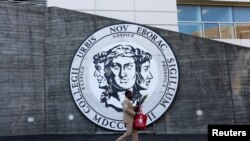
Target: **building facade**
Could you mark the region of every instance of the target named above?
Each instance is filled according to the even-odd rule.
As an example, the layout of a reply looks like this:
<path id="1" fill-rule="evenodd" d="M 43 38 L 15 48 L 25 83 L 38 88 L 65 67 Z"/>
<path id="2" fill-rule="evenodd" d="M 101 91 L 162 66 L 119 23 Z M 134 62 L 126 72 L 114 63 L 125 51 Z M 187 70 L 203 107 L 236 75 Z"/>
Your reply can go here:
<path id="1" fill-rule="evenodd" d="M 123 133 L 108 129 L 116 127 L 124 129 L 121 121 L 110 119 L 122 117 L 121 112 L 117 110 L 119 105 L 113 103 L 123 99 L 117 99 L 126 87 L 134 90 L 140 94 L 149 94 L 144 104 L 143 110 L 150 109 L 146 113 L 150 122 L 146 130 L 141 132 L 140 139 L 166 141 L 181 140 L 185 141 L 198 140 L 207 140 L 207 125 L 226 124 L 233 125 L 250 124 L 250 113 L 249 109 L 250 101 L 250 79 L 249 75 L 250 49 L 234 45 L 162 29 L 145 26 L 122 21 L 55 7 L 36 7 L 25 4 L 16 4 L 4 2 L 0 2 L 0 55 L 0 90 L 1 101 L 0 106 L 0 140 L 13 140 L 20 141 L 35 140 L 42 141 L 46 140 L 75 141 L 95 141 L 99 140 L 106 141 L 114 140 Z M 123 79 L 119 80 L 120 76 L 131 76 L 125 86 Z M 102 71 L 105 66 L 107 71 Z M 108 88 L 120 88 L 118 89 L 106 89 Z"/>
<path id="2" fill-rule="evenodd" d="M 96 15 L 127 21 L 133 22 L 146 25 L 179 32 L 201 37 L 218 40 L 221 41 L 238 45 L 250 47 L 250 17 L 248 13 L 250 12 L 250 0 L 69 0 L 47 0 L 47 7 L 59 7 Z"/>

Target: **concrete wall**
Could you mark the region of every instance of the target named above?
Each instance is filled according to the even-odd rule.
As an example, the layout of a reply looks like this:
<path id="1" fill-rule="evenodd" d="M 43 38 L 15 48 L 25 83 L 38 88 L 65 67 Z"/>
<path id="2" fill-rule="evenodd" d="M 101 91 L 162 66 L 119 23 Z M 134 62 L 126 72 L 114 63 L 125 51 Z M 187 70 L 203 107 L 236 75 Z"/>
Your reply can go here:
<path id="1" fill-rule="evenodd" d="M 250 48 L 250 39 L 215 39 L 218 41 L 225 42 L 231 44 L 237 45 L 241 46 L 248 47 Z"/>
<path id="2" fill-rule="evenodd" d="M 0 72 L 0 96 L 3 100 L 0 103 L 0 136 L 44 134 L 117 134 L 117 132 L 109 131 L 94 125 L 81 114 L 74 101 L 71 94 L 69 84 L 69 76 L 70 66 L 74 55 L 78 48 L 87 37 L 94 32 L 108 25 L 125 22 L 116 20 L 58 8 L 48 8 L 44 20 L 44 9 L 34 8 L 26 6 L 0 4 L 0 26 L 1 30 L 0 39 L 1 48 L 0 55 L 1 59 Z M 207 124 L 250 124 L 250 113 L 248 109 L 250 105 L 250 80 L 249 73 L 250 49 L 206 39 L 198 38 L 178 33 L 155 28 L 149 27 L 160 34 L 171 46 L 179 65 L 179 87 L 174 101 L 171 106 L 163 116 L 153 124 L 144 132 L 148 133 L 163 134 L 207 134 Z M 73 115 L 75 120 L 69 120 L 68 115 Z M 33 120 L 28 117 L 33 117 L 34 121 L 29 123 L 26 119 Z"/>
<path id="3" fill-rule="evenodd" d="M 0 100 L 1 98 L 0 107 L 0 135 L 12 135 L 35 134 L 45 134 L 45 114 L 44 67 L 44 46 L 45 36 L 44 32 L 45 28 L 44 15 L 44 8 L 35 8 L 26 6 L 0 3 Z"/>

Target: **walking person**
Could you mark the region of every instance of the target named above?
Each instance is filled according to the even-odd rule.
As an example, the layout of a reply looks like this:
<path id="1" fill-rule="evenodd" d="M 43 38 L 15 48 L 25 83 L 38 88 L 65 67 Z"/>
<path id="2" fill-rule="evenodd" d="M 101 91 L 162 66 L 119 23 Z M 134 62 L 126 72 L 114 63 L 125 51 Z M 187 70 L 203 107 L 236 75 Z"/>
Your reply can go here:
<path id="1" fill-rule="evenodd" d="M 134 115 L 135 117 L 136 113 L 131 102 L 132 98 L 133 98 L 133 94 L 132 91 L 128 90 L 126 90 L 125 93 L 125 97 L 123 103 L 123 119 L 126 126 L 126 132 L 115 141 L 126 141 L 132 134 L 132 137 L 133 141 L 138 141 L 138 135 L 137 130 L 133 129 Z"/>

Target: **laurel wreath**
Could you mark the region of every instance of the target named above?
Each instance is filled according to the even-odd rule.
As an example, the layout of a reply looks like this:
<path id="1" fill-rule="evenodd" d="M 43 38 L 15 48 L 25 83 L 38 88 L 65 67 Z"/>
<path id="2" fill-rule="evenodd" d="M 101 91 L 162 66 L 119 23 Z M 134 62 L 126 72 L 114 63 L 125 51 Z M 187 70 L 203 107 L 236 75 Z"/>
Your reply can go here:
<path id="1" fill-rule="evenodd" d="M 139 103 L 138 101 L 139 105 L 142 105 L 145 101 L 148 95 L 147 94 L 139 98 Z"/>

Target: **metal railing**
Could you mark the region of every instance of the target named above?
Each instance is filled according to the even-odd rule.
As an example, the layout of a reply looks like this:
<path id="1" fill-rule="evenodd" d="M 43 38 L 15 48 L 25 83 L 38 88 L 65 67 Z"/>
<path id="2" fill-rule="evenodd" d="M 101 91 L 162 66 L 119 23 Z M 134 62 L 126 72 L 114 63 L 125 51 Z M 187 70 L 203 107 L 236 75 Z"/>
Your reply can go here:
<path id="1" fill-rule="evenodd" d="M 247 30 L 241 31 L 241 33 L 249 33 L 250 28 L 250 24 L 250 22 L 214 22 L 198 21 L 180 21 L 177 23 L 182 23 L 182 25 L 186 25 L 184 24 L 187 23 L 187 25 L 196 24 L 201 24 L 202 27 L 201 28 L 202 32 L 201 30 L 202 35 L 200 36 L 206 38 L 205 31 L 206 31 L 205 26 L 205 24 L 217 24 L 218 26 L 218 33 L 219 39 L 226 39 L 222 37 L 222 34 L 221 29 L 224 24 L 228 24 L 233 26 L 233 33 L 232 38 L 227 38 L 230 39 L 241 39 L 243 38 L 237 34 L 240 34 L 236 32 L 238 32 L 237 29 L 237 28 L 241 27 L 238 25 L 245 25 L 243 24 L 248 25 L 245 27 L 249 27 L 249 28 L 245 29 Z M 250 39 L 250 36 L 245 36 L 243 39 Z M 179 32 L 181 32 L 180 30 Z"/>

